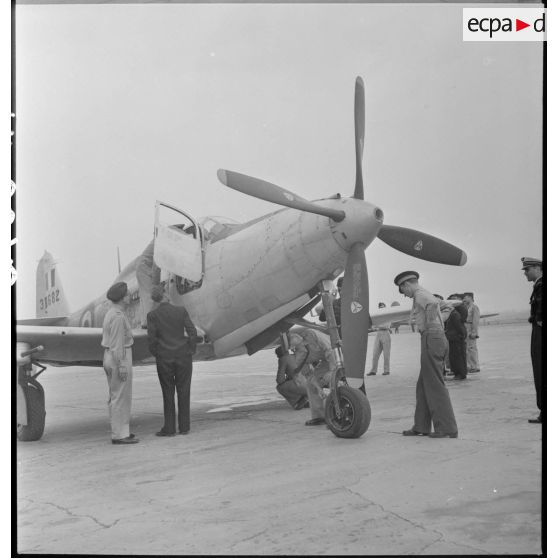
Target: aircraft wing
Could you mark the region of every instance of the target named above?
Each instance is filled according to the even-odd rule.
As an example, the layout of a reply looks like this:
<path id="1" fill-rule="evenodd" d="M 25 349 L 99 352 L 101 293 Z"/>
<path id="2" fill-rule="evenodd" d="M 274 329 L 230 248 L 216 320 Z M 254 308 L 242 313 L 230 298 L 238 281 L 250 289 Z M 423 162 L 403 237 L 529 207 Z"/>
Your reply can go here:
<path id="1" fill-rule="evenodd" d="M 28 343 L 32 348 L 41 345 L 45 348 L 34 357 L 40 362 L 56 366 L 102 366 L 103 350 L 101 346 L 102 328 L 78 327 L 67 327 L 44 325 L 28 325 L 19 323 L 16 327 L 17 341 Z M 133 329 L 134 343 L 132 349 L 134 364 L 147 364 L 155 361 L 148 348 L 147 337 L 147 329 Z M 198 343 L 193 361 L 216 359 L 212 343 Z M 245 349 L 232 352 L 229 356 L 245 353 Z"/>
<path id="2" fill-rule="evenodd" d="M 399 306 L 395 306 L 379 310 L 371 314 L 372 324 L 373 327 L 377 327 L 391 324 L 397 322 L 408 323 L 410 318 L 411 310 L 410 308 L 404 309 Z"/>

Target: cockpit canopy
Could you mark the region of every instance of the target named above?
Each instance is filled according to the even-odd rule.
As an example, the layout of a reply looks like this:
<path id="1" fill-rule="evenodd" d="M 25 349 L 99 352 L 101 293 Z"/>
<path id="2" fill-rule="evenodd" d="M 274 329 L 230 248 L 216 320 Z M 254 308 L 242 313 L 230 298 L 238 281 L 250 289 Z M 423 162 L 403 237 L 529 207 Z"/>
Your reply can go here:
<path id="1" fill-rule="evenodd" d="M 203 229 L 206 240 L 210 243 L 225 237 L 242 227 L 242 224 L 228 217 L 216 216 L 207 216 L 200 220 L 200 224 Z"/>

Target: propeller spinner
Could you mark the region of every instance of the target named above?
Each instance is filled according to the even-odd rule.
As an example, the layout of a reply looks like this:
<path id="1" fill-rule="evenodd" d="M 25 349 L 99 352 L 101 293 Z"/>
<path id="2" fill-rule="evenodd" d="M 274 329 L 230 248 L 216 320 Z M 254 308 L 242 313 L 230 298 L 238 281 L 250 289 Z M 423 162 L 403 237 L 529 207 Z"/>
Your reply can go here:
<path id="1" fill-rule="evenodd" d="M 341 227 L 349 227 L 354 233 L 348 236 L 353 244 L 347 246 L 348 255 L 341 295 L 341 326 L 345 367 L 345 374 L 350 384 L 364 390 L 364 374 L 368 337 L 369 313 L 369 288 L 365 248 L 376 236 L 394 249 L 423 260 L 450 265 L 465 265 L 466 253 L 453 245 L 435 237 L 407 228 L 383 224 L 383 211 L 364 201 L 364 192 L 362 166 L 365 129 L 365 100 L 363 79 L 358 75 L 355 84 L 354 114 L 356 167 L 355 189 L 353 194 L 354 202 L 363 204 L 361 211 L 351 211 L 348 216 L 345 211 L 319 205 L 278 186 L 260 179 L 227 170 L 220 169 L 217 174 L 220 181 L 225 185 L 251 196 L 284 206 L 329 217 Z"/>

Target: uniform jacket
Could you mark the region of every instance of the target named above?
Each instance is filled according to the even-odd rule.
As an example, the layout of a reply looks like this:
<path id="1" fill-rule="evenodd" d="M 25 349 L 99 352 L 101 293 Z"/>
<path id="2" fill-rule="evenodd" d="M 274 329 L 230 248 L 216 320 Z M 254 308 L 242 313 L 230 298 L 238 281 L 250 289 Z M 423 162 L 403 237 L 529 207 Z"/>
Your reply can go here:
<path id="1" fill-rule="evenodd" d="M 529 322 L 533 324 L 537 323 L 542 323 L 543 319 L 543 308 L 544 304 L 543 297 L 543 277 L 540 277 L 534 284 L 532 293 L 530 299 L 530 307 L 531 305 L 530 313 Z"/>
<path id="2" fill-rule="evenodd" d="M 473 335 L 478 337 L 478 328 L 480 320 L 480 312 L 478 307 L 473 301 L 467 308 L 468 312 L 467 323 L 468 331 Z"/>
<path id="3" fill-rule="evenodd" d="M 101 345 L 112 352 L 117 363 L 121 362 L 125 357 L 125 349 L 132 346 L 133 340 L 131 327 L 123 309 L 118 305 L 113 303 L 112 307 L 108 311 L 105 316 L 103 322 L 103 331 Z"/>
<path id="4" fill-rule="evenodd" d="M 148 313 L 147 318 L 148 340 L 149 350 L 156 358 L 169 359 L 195 353 L 197 331 L 188 314 L 185 308 L 174 306 L 167 302 L 163 302 L 155 309 Z M 188 336 L 185 336 L 185 329 Z"/>

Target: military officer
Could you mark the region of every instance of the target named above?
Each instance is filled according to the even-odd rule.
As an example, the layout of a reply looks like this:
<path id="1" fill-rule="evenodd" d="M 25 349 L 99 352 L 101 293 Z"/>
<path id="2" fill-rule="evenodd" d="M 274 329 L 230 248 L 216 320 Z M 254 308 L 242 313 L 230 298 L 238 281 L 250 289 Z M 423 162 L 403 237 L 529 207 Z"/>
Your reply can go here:
<path id="1" fill-rule="evenodd" d="M 384 370 L 383 375 L 390 375 L 390 361 L 391 339 L 391 330 L 389 325 L 383 325 L 378 327 L 376 334 L 373 350 L 372 368 L 366 375 L 376 375 L 380 356 L 383 351 L 383 364 Z M 381 302 L 377 305 L 379 309 L 386 308 L 385 303 Z"/>
<path id="2" fill-rule="evenodd" d="M 546 382 L 543 372 L 543 324 L 544 302 L 543 271 L 543 262 L 539 259 L 528 257 L 521 257 L 522 269 L 527 280 L 533 283 L 533 290 L 530 299 L 530 314 L 529 321 L 532 325 L 531 342 L 531 357 L 536 395 L 537 406 L 539 410 L 539 416 L 534 419 L 529 419 L 529 423 L 542 423 L 544 419 L 543 401 Z"/>
<path id="3" fill-rule="evenodd" d="M 478 336 L 478 328 L 480 320 L 480 312 L 478 307 L 474 302 L 474 294 L 471 292 L 465 292 L 463 295 L 464 304 L 468 312 L 466 324 L 467 334 L 467 368 L 469 373 L 476 373 L 480 372 L 480 370 L 477 343 Z"/>
<path id="4" fill-rule="evenodd" d="M 448 350 L 448 345 L 444 331 L 444 326 L 439 305 L 439 300 L 418 283 L 419 275 L 416 271 L 405 271 L 395 276 L 394 283 L 398 286 L 400 294 L 413 299 L 412 316 L 415 320 L 417 328 L 421 336 L 420 372 L 416 387 L 416 404 L 413 428 L 403 431 L 403 436 L 428 436 L 432 438 L 457 438 L 458 430 L 449 394 L 443 379 L 444 359 Z M 435 432 L 430 432 L 433 424 Z"/>

